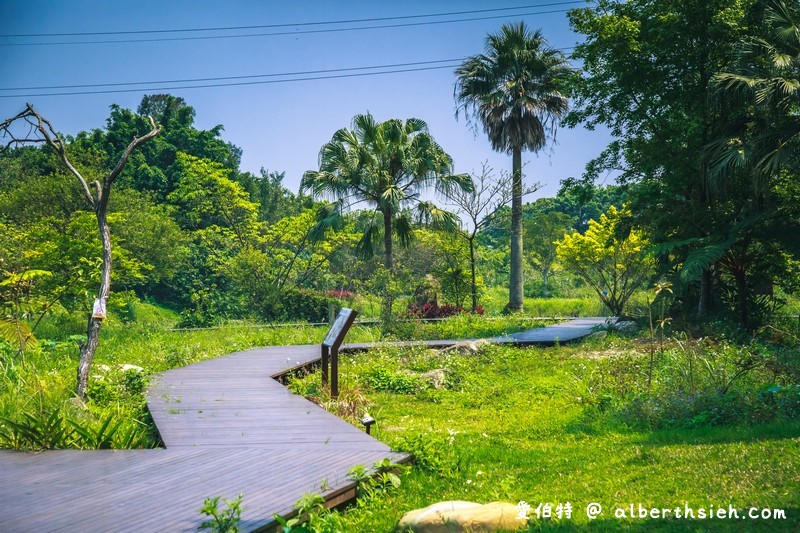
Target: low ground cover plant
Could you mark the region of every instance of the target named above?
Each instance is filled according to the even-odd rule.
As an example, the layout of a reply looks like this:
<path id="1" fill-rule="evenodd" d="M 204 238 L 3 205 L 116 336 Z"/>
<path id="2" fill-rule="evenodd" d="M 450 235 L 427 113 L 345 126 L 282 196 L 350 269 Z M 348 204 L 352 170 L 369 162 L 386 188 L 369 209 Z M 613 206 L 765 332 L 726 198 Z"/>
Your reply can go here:
<path id="1" fill-rule="evenodd" d="M 611 334 L 573 346 L 522 349 L 496 345 L 470 355 L 388 347 L 344 357 L 341 368 L 343 396 L 353 386 L 368 400 L 364 407 L 378 421 L 372 433 L 379 439 L 414 456 L 415 464 L 403 477 L 403 485 L 388 498 L 359 504 L 338 517 L 343 530 L 391 531 L 404 512 L 444 500 L 531 502 L 556 504 L 569 502 L 578 511 L 569 519 L 532 520 L 529 530 L 572 529 L 590 525 L 583 510 L 591 502 L 600 502 L 606 508 L 640 503 L 647 507 L 730 505 L 744 509 L 752 506 L 787 510 L 787 520 L 747 521 L 749 530 L 792 530 L 800 525 L 798 494 L 792 488 L 800 476 L 800 418 L 796 409 L 798 350 L 762 338 L 743 345 L 727 340 L 692 339 L 675 335 L 665 338 L 663 352 L 656 351 L 652 376 L 648 385 L 650 351 L 647 337 Z M 723 520 L 647 520 L 637 523 L 606 513 L 590 524 L 601 529 L 734 530 L 741 524 Z M 446 369 L 447 380 L 437 388 L 419 376 L 436 369 Z M 414 394 L 408 394 L 405 383 L 413 378 Z M 308 384 L 317 377 L 311 374 L 301 380 Z"/>
<path id="2" fill-rule="evenodd" d="M 81 333 L 85 327 L 84 320 L 66 313 L 49 315 L 37 330 L 38 343 L 26 351 L 24 360 L 20 359 L 14 346 L 0 341 L 0 447 L 22 449 L 79 448 L 146 448 L 160 445 L 158 434 L 147 412 L 145 394 L 149 377 L 155 373 L 201 361 L 235 351 L 260 346 L 321 343 L 326 331 L 325 327 L 273 327 L 243 322 L 233 322 L 209 329 L 175 330 L 180 315 L 166 309 L 138 301 L 129 301 L 119 313 L 111 308 L 93 368 L 86 401 L 77 401 L 74 397 L 74 378 L 79 344 L 86 337 Z M 389 334 L 382 332 L 377 325 L 355 326 L 348 332 L 347 342 L 366 342 L 434 338 L 463 338 L 473 334 L 488 336 L 535 327 L 538 323 L 515 317 L 486 321 L 477 316 L 463 315 L 435 323 L 403 322 Z M 356 395 L 348 402 L 339 402 L 337 413 L 344 417 L 356 412 L 362 400 Z"/>

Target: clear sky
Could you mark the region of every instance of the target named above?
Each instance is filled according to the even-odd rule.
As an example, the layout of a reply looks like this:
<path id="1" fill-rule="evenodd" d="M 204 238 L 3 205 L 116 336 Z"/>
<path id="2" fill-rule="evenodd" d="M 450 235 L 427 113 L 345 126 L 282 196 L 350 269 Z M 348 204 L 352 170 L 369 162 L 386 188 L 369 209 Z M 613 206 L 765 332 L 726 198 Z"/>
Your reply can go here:
<path id="1" fill-rule="evenodd" d="M 504 22 L 523 20 L 533 28 L 541 28 L 553 47 L 571 49 L 581 38 L 570 31 L 565 10 L 586 4 L 561 0 L 453 1 L 316 1 L 312 2 L 129 0 L 0 1 L 0 119 L 15 115 L 30 101 L 60 132 L 71 134 L 104 126 L 112 103 L 135 110 L 144 94 L 167 92 L 182 97 L 197 110 L 196 125 L 204 129 L 224 124 L 223 138 L 243 148 L 242 169 L 257 172 L 261 167 L 286 173 L 285 185 L 296 191 L 303 171 L 317 168 L 319 149 L 338 128 L 349 126 L 354 115 L 369 111 L 379 120 L 415 117 L 426 121 L 433 136 L 453 158 L 457 172 L 477 172 L 485 160 L 497 172 L 510 169 L 511 157 L 492 151 L 483 131 L 473 132 L 462 117 L 455 119 L 453 62 L 401 67 L 406 69 L 446 66 L 438 69 L 380 75 L 191 89 L 184 86 L 351 74 L 373 70 L 185 83 L 133 84 L 143 82 L 292 73 L 459 59 L 482 52 L 485 34 L 497 31 Z M 608 132 L 559 128 L 556 146 L 537 155 L 524 153 L 526 183 L 541 182 L 544 187 L 536 196 L 554 196 L 561 179 L 582 174 L 585 164 L 610 142 Z M 282 26 L 203 32 L 145 33 L 141 31 L 272 25 Z M 460 14 L 339 24 L 305 24 L 335 21 L 403 17 L 455 12 Z M 102 94 L 44 96 L 40 93 L 110 90 L 133 90 Z M 115 86 L 34 90 L 29 87 L 75 86 L 89 84 L 120 84 Z M 96 32 L 138 32 L 126 34 L 40 36 L 46 34 Z M 432 22 L 478 18 L 483 20 L 428 24 Z M 195 39 L 195 37 L 238 35 L 234 38 Z M 347 27 L 384 26 L 377 28 L 347 31 Z M 107 42 L 145 39 L 150 42 Z M 462 13 L 476 10 L 493 10 L 480 13 Z M 245 37 L 241 34 L 274 34 Z"/>

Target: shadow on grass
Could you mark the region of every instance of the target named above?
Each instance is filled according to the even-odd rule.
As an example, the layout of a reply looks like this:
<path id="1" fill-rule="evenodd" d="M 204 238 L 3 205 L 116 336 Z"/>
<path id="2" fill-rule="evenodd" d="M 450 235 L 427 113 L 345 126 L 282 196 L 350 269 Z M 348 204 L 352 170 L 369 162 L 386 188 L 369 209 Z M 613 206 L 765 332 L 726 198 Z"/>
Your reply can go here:
<path id="1" fill-rule="evenodd" d="M 631 444 L 645 444 L 657 446 L 664 446 L 680 444 L 689 445 L 700 445 L 779 440 L 800 438 L 800 421 L 789 421 L 768 423 L 752 425 L 714 426 L 695 428 L 678 428 L 651 430 L 580 420 L 566 425 L 565 432 L 574 435 L 598 436 L 609 434 L 614 434 L 628 437 Z"/>
<path id="2" fill-rule="evenodd" d="M 791 439 L 800 437 L 800 421 L 772 423 L 748 426 L 734 426 L 712 427 L 692 429 L 677 429 L 654 431 L 638 442 L 657 446 L 678 444 L 699 445 Z"/>

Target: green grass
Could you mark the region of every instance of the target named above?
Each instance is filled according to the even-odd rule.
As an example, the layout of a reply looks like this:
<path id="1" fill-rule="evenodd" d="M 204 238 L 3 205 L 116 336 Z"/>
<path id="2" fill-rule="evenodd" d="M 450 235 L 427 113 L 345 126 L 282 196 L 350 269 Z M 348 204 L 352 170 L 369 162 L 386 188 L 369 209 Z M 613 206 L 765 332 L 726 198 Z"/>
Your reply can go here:
<path id="1" fill-rule="evenodd" d="M 39 348 L 26 352 L 24 361 L 19 360 L 9 346 L 0 345 L 0 418 L 43 428 L 52 417 L 56 428 L 71 430 L 70 419 L 96 432 L 108 421 L 110 427 L 121 424 L 111 447 L 148 447 L 158 445 L 157 437 L 146 409 L 144 393 L 151 374 L 258 346 L 305 344 L 320 344 L 326 332 L 327 327 L 259 327 L 247 323 L 228 324 L 217 328 L 180 331 L 170 330 L 179 319 L 175 312 L 148 304 L 135 303 L 133 315 L 136 320 L 124 322 L 112 312 L 104 325 L 91 373 L 88 400 L 80 403 L 74 396 L 79 341 L 84 340 L 85 318 L 72 315 L 55 316 L 43 322 L 37 333 Z M 411 322 L 398 323 L 391 334 L 386 335 L 376 326 L 354 326 L 348 334 L 346 342 L 375 342 L 383 340 L 458 338 L 491 336 L 535 327 L 542 324 L 512 317 L 490 322 L 474 316 L 459 316 L 440 322 L 427 324 Z M 37 447 L 29 443 L 35 436 L 21 444 L 8 434 L 11 427 L 0 420 L 0 447 Z M 68 435 L 57 442 L 56 447 L 84 447 L 86 442 Z M 125 365 L 133 365 L 143 370 L 124 370 Z M 44 435 L 38 440 L 50 442 Z"/>
<path id="2" fill-rule="evenodd" d="M 574 298 L 555 297 L 551 298 L 533 298 L 527 297 L 523 299 L 524 309 L 523 315 L 534 317 L 591 316 L 607 316 L 609 312 L 594 294 L 587 294 L 586 297 Z M 487 288 L 480 301 L 488 316 L 496 316 L 501 315 L 508 300 L 508 289 L 503 287 Z"/>
<path id="3" fill-rule="evenodd" d="M 362 389 L 372 403 L 368 410 L 378 421 L 373 435 L 395 447 L 417 453 L 419 461 L 404 477 L 400 490 L 362 503 L 342 517 L 346 530 L 391 531 L 405 512 L 442 500 L 498 501 L 541 503 L 571 503 L 574 509 L 573 520 L 532 521 L 531 530 L 573 528 L 652 530 L 798 530 L 800 522 L 800 422 L 782 419 L 766 424 L 650 430 L 603 411 L 584 400 L 586 377 L 598 371 L 598 353 L 610 354 L 633 349 L 629 341 L 612 340 L 575 347 L 532 349 L 492 347 L 478 357 L 442 356 L 421 350 L 401 352 L 389 348 L 348 357 L 342 366 L 344 389 Z M 609 510 L 634 503 L 649 507 L 750 507 L 786 509 L 787 521 L 701 520 L 692 521 L 615 519 Z M 448 389 L 438 390 L 422 387 L 408 394 L 408 372 L 424 370 L 440 366 L 448 369 Z M 583 511 L 589 502 L 600 502 L 607 511 L 591 524 Z M 293 386 L 300 391 L 317 376 L 309 376 Z M 633 352 L 618 360 L 626 366 L 632 357 L 645 358 Z"/>
<path id="4" fill-rule="evenodd" d="M 753 422 L 711 427 L 707 418 L 692 418 L 686 423 L 643 424 L 630 409 L 631 399 L 643 394 L 648 357 L 641 340 L 610 337 L 572 347 L 518 349 L 494 345 L 477 356 L 446 355 L 422 349 L 383 348 L 343 357 L 341 381 L 352 415 L 365 408 L 378 420 L 374 434 L 392 446 L 416 453 L 418 463 L 404 475 L 402 488 L 363 500 L 339 519 L 344 531 L 391 531 L 403 512 L 443 500 L 503 501 L 556 504 L 570 502 L 575 510 L 571 521 L 532 522 L 531 529 L 593 529 L 727 530 L 755 529 L 796 530 L 800 525 L 800 422 L 775 416 L 767 423 L 752 423 L 763 418 L 742 417 Z M 63 316 L 45 324 L 40 349 L 28 353 L 25 365 L 5 351 L 0 376 L 0 417 L 18 418 L 22 412 L 48 416 L 56 411 L 90 429 L 88 439 L 119 446 L 125 438 L 100 438 L 104 422 L 120 423 L 122 437 L 137 429 L 135 446 L 154 446 L 144 405 L 142 376 L 254 346 L 319 343 L 325 334 L 325 327 L 256 328 L 237 323 L 209 330 L 167 331 L 178 319 L 171 311 L 140 304 L 130 324 L 111 316 L 104 329 L 94 367 L 90 400 L 85 405 L 72 401 L 77 357 L 76 333 L 82 332 L 81 320 Z M 769 507 L 787 510 L 787 522 L 713 520 L 685 522 L 670 520 L 620 520 L 606 514 L 590 523 L 583 511 L 589 501 L 599 501 L 607 510 L 633 503 L 649 507 L 704 506 Z M 349 343 L 401 339 L 483 337 L 527 328 L 535 323 L 513 317 L 492 321 L 463 316 L 432 324 L 400 323 L 391 337 L 372 327 L 355 326 L 348 336 Z M 674 341 L 655 360 L 653 394 L 685 386 L 685 355 Z M 718 375 L 748 348 L 711 342 L 704 348 L 693 348 L 699 382 L 705 367 Z M 445 390 L 432 389 L 416 374 L 435 368 L 447 368 Z M 751 396 L 774 371 L 767 369 L 741 380 L 742 392 Z M 313 373 L 292 383 L 294 391 L 322 395 Z M 797 351 L 786 347 L 780 354 L 787 361 L 797 360 Z M 142 374 L 121 371 L 123 363 L 143 367 Z"/>

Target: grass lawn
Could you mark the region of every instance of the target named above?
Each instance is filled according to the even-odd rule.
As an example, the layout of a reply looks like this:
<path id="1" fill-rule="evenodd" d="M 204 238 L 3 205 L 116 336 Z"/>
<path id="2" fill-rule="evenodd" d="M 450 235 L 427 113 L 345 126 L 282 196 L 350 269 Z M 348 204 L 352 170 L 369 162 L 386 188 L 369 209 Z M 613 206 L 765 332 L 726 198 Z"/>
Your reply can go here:
<path id="1" fill-rule="evenodd" d="M 531 530 L 588 527 L 595 529 L 715 530 L 800 530 L 800 422 L 776 418 L 771 423 L 651 430 L 623 418 L 611 403 L 587 402 L 586 377 L 615 364 L 603 356 L 631 346 L 630 341 L 611 340 L 574 347 L 520 349 L 494 346 L 477 356 L 438 356 L 428 351 L 400 351 L 389 348 L 348 357 L 342 368 L 345 396 L 365 395 L 371 403 L 368 412 L 378 420 L 375 436 L 399 449 L 415 452 L 419 462 L 402 476 L 402 486 L 394 492 L 363 501 L 340 517 L 345 531 L 391 531 L 406 511 L 444 500 L 528 502 L 534 510 L 541 503 L 573 505 L 572 519 L 532 520 Z M 629 510 L 629 505 L 661 508 L 694 507 L 696 520 L 614 518 L 615 507 Z M 409 371 L 422 371 L 434 367 L 448 368 L 446 389 L 424 388 Z M 740 519 L 697 520 L 697 509 L 713 507 L 738 508 Z M 752 507 L 785 510 L 786 520 L 753 520 L 741 517 Z M 313 394 L 318 376 L 313 375 L 295 381 L 293 389 Z M 590 502 L 599 502 L 605 511 L 591 522 L 584 511 Z M 629 358 L 644 357 L 630 354 L 617 360 L 628 365 Z"/>
<path id="2" fill-rule="evenodd" d="M 101 332 L 99 348 L 93 363 L 87 402 L 75 402 L 74 395 L 79 340 L 84 338 L 85 319 L 78 316 L 60 316 L 46 320 L 37 332 L 39 342 L 20 359 L 9 345 L 0 344 L 0 447 L 25 449 L 107 447 L 118 448 L 145 448 L 160 445 L 145 405 L 145 393 L 149 375 L 229 353 L 260 346 L 303 344 L 320 344 L 325 335 L 327 327 L 255 327 L 251 324 L 228 324 L 217 328 L 177 331 L 170 329 L 178 319 L 174 312 L 146 304 L 136 304 L 136 320 L 126 324 L 112 314 Z M 459 316 L 435 323 L 425 324 L 412 322 L 400 323 L 393 335 L 383 335 L 377 326 L 354 326 L 348 334 L 347 342 L 376 342 L 384 340 L 463 338 L 469 335 L 490 336 L 542 326 L 542 322 L 509 317 L 491 321 L 472 316 Z M 80 424 L 98 438 L 78 439 L 70 421 Z M 107 421 L 107 427 L 119 426 L 117 434 L 100 436 Z M 10 426 L 7 421 L 24 424 L 27 429 L 20 430 Z"/>
<path id="3" fill-rule="evenodd" d="M 365 406 L 377 420 L 373 435 L 396 448 L 414 453 L 418 462 L 403 474 L 401 488 L 360 498 L 354 507 L 328 521 L 342 531 L 392 531 L 404 512 L 444 500 L 529 502 L 534 511 L 539 504 L 572 504 L 572 518 L 533 520 L 532 530 L 586 527 L 597 529 L 728 530 L 800 530 L 800 399 L 798 350 L 788 347 L 743 346 L 724 341 L 667 340 L 664 354 L 656 354 L 651 372 L 642 340 L 609 337 L 572 346 L 539 349 L 490 346 L 477 355 L 440 354 L 422 349 L 383 348 L 344 356 L 340 370 L 344 401 L 337 405 L 344 416 L 360 415 Z M 232 325 L 210 330 L 168 331 L 175 314 L 141 305 L 134 323 L 109 322 L 101 335 L 88 402 L 82 406 L 72 401 L 78 344 L 68 335 L 81 332 L 82 323 L 51 322 L 42 327 L 39 346 L 26 354 L 26 362 L 6 358 L 0 373 L 0 417 L 43 424 L 55 413 L 74 421 L 96 431 L 108 419 L 122 428 L 109 445 L 143 447 L 157 444 L 148 428 L 144 403 L 145 375 L 254 346 L 320 343 L 326 328 L 256 328 Z M 347 337 L 350 342 L 403 339 L 484 337 L 528 328 L 542 323 L 512 318 L 491 322 L 467 315 L 432 324 L 404 323 L 388 338 L 372 327 L 355 327 Z M 663 508 L 690 506 L 695 510 L 733 506 L 745 515 L 750 507 L 785 510 L 786 520 L 695 520 L 614 518 L 614 508 L 628 509 L 630 505 Z M 736 381 L 734 395 L 719 396 L 713 388 L 727 381 L 735 370 L 732 362 L 755 355 L 770 362 Z M 0 445 L 35 449 L 48 446 L 36 438 L 22 441 L 0 423 Z M 324 398 L 317 375 L 311 374 L 291 382 L 295 392 Z M 424 371 L 446 368 L 444 389 L 434 389 L 419 376 Z M 591 522 L 584 512 L 589 502 L 599 502 L 605 511 Z M 58 446 L 95 447 L 98 443 L 67 439 Z M 141 373 L 118 370 L 124 364 L 141 366 Z M 783 385 L 780 392 L 764 394 L 765 385 Z M 693 395 L 684 393 L 690 382 Z"/>

